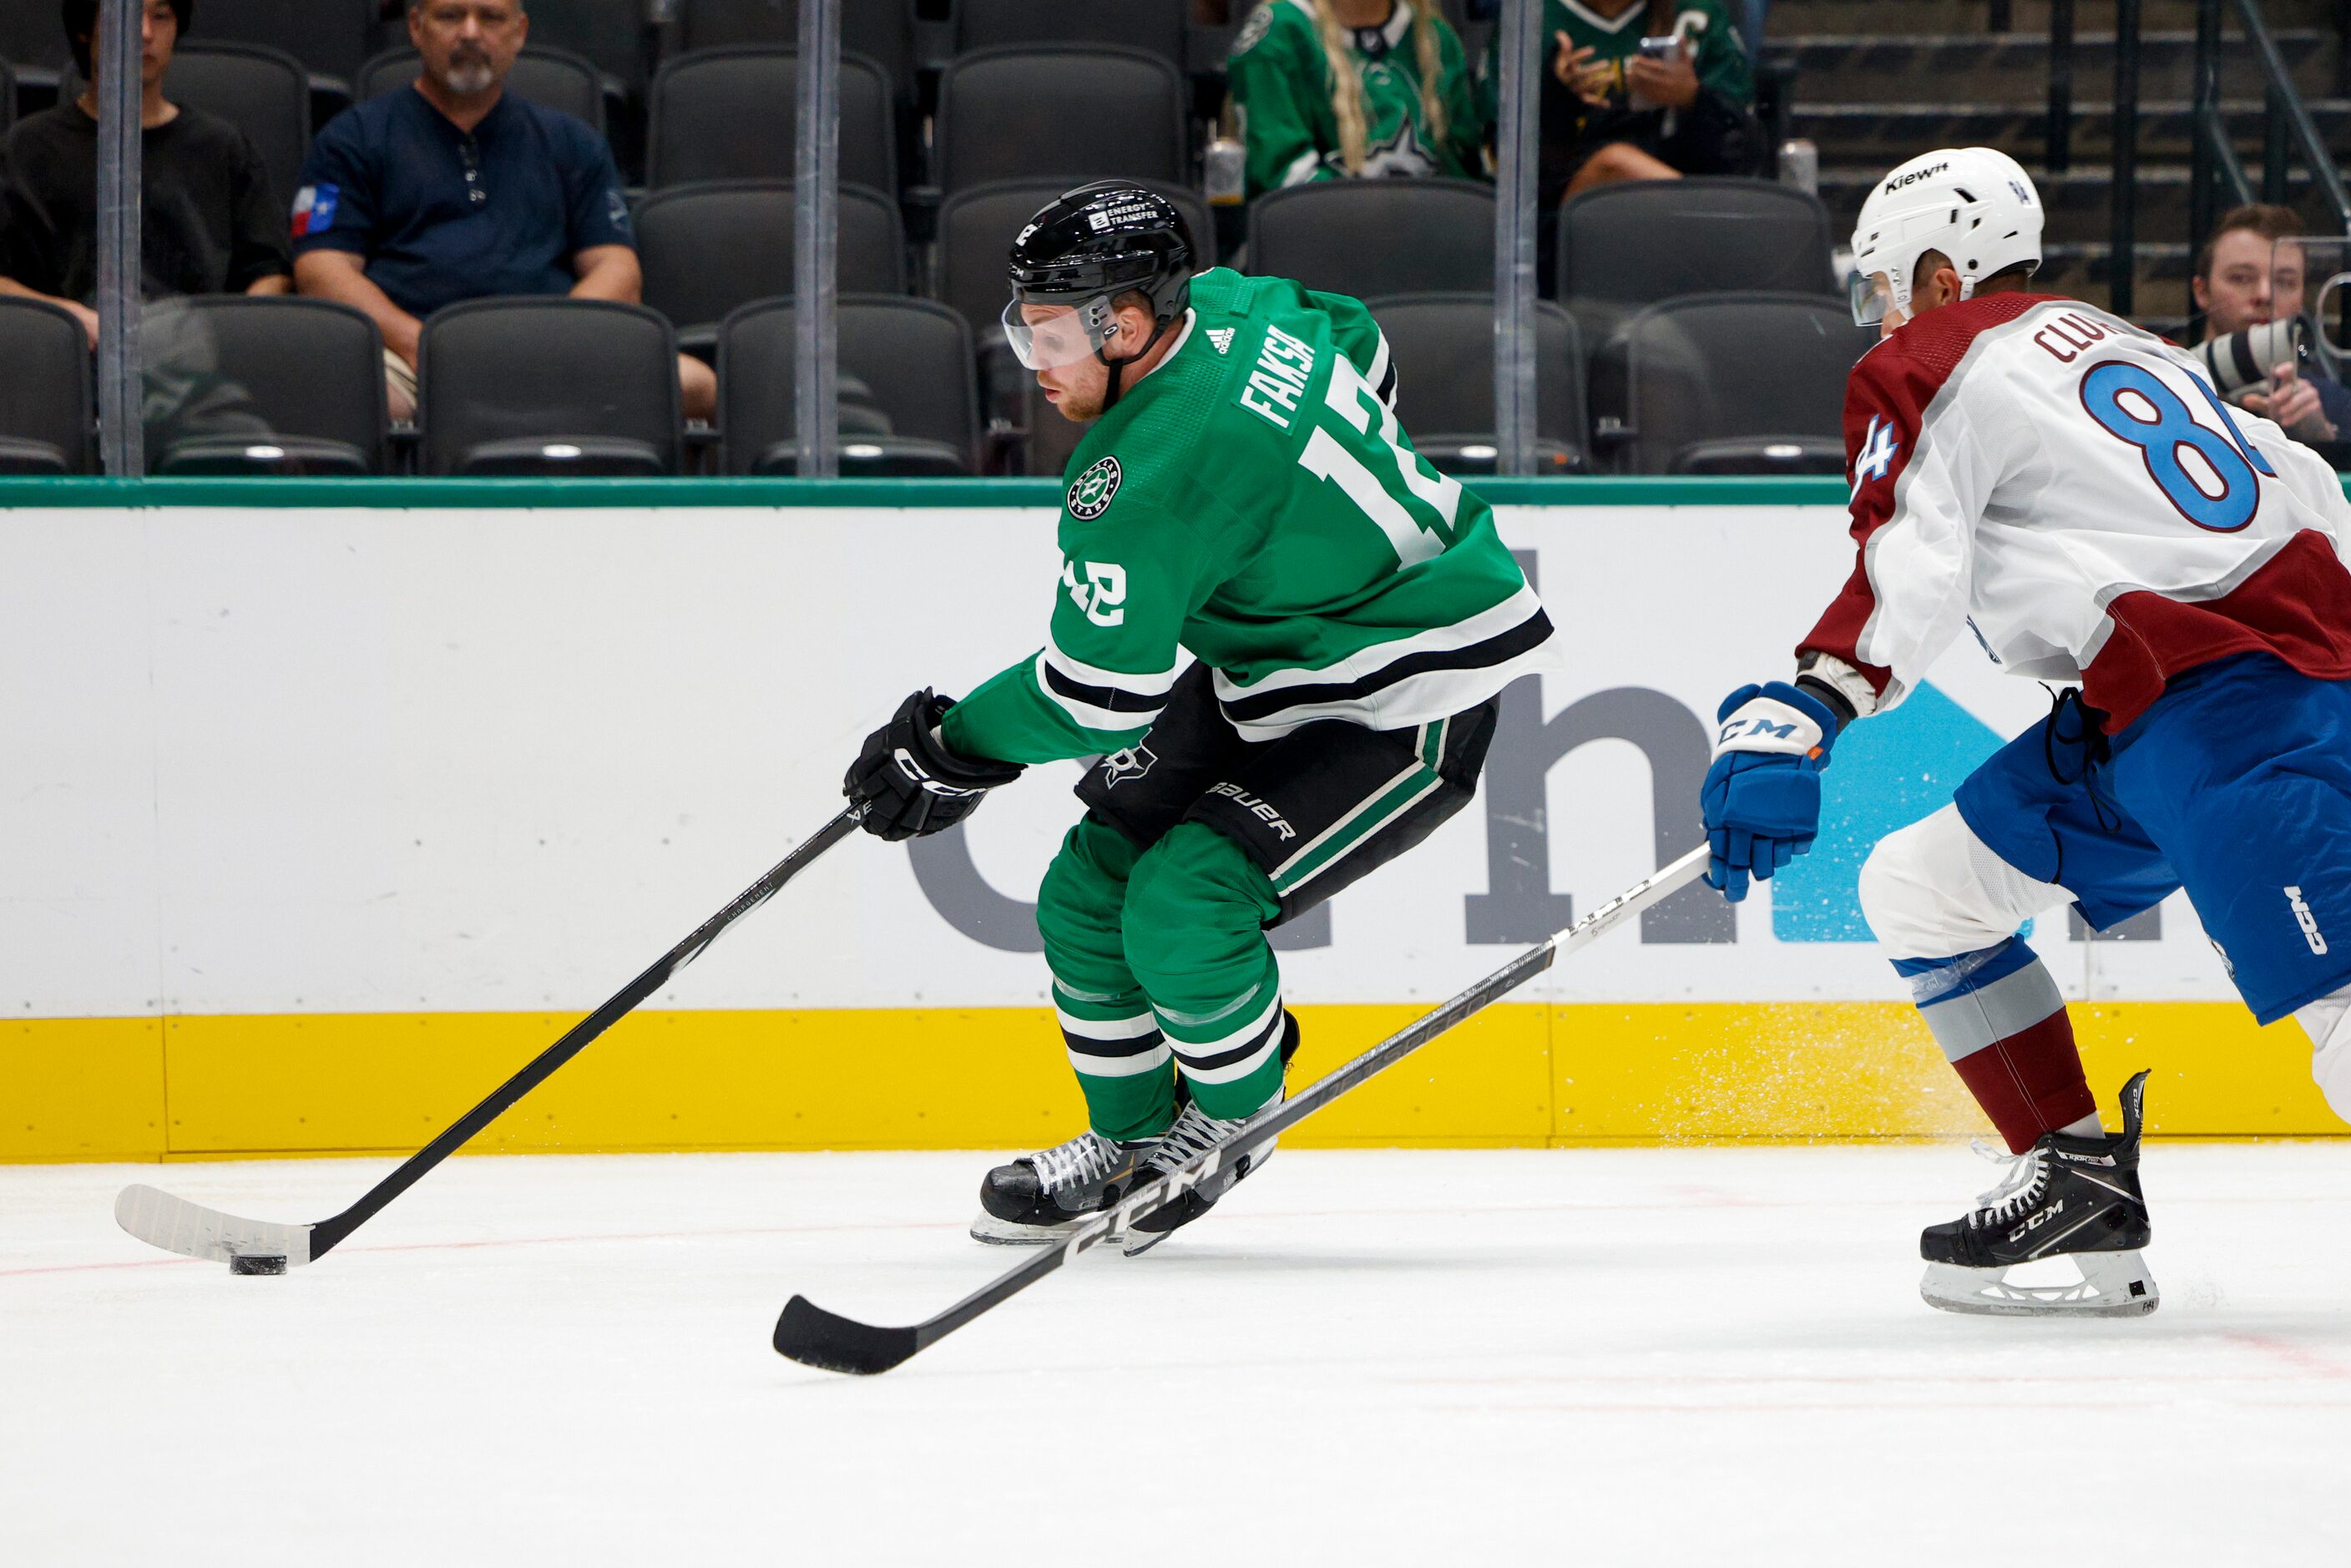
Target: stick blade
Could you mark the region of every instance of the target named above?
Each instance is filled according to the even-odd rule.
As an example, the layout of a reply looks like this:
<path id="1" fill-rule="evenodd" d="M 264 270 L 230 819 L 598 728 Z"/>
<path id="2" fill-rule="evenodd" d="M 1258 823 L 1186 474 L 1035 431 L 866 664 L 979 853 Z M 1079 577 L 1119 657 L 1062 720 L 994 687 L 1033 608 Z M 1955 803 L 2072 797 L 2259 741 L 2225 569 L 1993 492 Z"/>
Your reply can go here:
<path id="1" fill-rule="evenodd" d="M 183 1256 L 226 1262 L 239 1257 L 280 1257 L 289 1268 L 311 1262 L 311 1225 L 287 1225 L 243 1218 L 217 1211 L 143 1185 L 132 1185 L 120 1193 L 115 1207 L 116 1222 L 130 1235 L 154 1247 Z"/>
<path id="2" fill-rule="evenodd" d="M 860 1375 L 877 1375 L 895 1367 L 923 1348 L 915 1328 L 873 1326 L 835 1314 L 796 1294 L 790 1299 L 778 1320 L 773 1338 L 774 1349 L 788 1359 L 819 1369 Z"/>

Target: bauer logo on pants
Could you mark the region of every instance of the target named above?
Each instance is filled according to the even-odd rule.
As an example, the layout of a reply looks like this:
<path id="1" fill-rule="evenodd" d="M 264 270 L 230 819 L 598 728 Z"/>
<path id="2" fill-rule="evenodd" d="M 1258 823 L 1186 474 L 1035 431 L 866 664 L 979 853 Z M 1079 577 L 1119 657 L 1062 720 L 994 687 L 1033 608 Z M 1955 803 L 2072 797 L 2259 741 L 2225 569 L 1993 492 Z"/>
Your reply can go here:
<path id="1" fill-rule="evenodd" d="M 1102 515 L 1113 498 L 1122 476 L 1121 467 L 1115 456 L 1106 455 L 1086 469 L 1071 486 L 1068 497 L 1068 508 L 1071 516 L 1081 520 L 1092 520 Z"/>

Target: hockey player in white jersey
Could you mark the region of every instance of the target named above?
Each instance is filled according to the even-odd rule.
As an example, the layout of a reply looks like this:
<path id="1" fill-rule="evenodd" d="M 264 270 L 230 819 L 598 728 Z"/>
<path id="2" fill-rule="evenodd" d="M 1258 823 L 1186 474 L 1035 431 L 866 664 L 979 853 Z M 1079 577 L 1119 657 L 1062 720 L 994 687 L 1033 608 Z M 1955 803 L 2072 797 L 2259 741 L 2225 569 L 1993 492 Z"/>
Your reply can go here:
<path id="1" fill-rule="evenodd" d="M 2018 931 L 2024 921 L 2071 901 L 2094 928 L 2110 928 L 2184 886 L 2247 1005 L 2263 1023 L 2295 1015 L 2314 1041 L 2314 1072 L 2335 1111 L 2351 1120 L 2351 584 L 2337 547 L 2350 514 L 2335 473 L 2264 419 L 2224 407 L 2187 354 L 2101 309 L 2027 290 L 2040 255 L 2042 207 L 2028 174 L 2003 153 L 1980 148 L 1933 152 L 1890 172 L 1863 208 L 1855 235 L 1856 319 L 1881 323 L 1882 338 L 1852 371 L 1844 416 L 1856 568 L 1798 651 L 1793 679 L 1740 687 L 1725 701 L 1702 803 L 1713 858 L 1708 879 L 1733 901 L 1812 843 L 1824 768 L 1842 727 L 1896 705 L 1964 629 L 2011 674 L 2064 685 L 2050 716 L 1970 774 L 1951 805 L 1880 842 L 1861 874 L 1861 904 L 1943 1050 L 2016 1156 L 2007 1179 L 1960 1218 L 1924 1232 L 1927 1300 L 1959 1312 L 2127 1314 L 2153 1310 L 2158 1296 L 2139 1253 L 2151 1234 L 2137 1172 L 2143 1071 L 2122 1090 L 2122 1131 L 2103 1129 L 2055 982 Z M 2005 1277 L 2012 1266 L 2058 1254 L 2079 1265 L 2080 1283 L 2029 1286 Z"/>

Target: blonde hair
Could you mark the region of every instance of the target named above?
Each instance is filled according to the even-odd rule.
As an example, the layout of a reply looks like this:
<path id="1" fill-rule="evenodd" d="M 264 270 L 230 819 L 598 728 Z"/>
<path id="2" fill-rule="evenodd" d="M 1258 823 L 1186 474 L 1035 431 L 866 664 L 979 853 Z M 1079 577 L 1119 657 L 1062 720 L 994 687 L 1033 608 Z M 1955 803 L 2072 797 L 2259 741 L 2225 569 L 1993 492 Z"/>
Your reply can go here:
<path id="1" fill-rule="evenodd" d="M 1309 0 L 1326 54 L 1332 82 L 1332 107 L 1338 129 L 1343 168 L 1350 177 L 1360 176 L 1364 164 L 1368 135 L 1364 106 L 1361 77 L 1351 55 L 1348 30 L 1341 25 L 1328 0 Z M 1435 0 L 1418 0 L 1413 6 L 1413 32 L 1423 114 L 1430 138 L 1440 145 L 1446 138 L 1447 127 L 1442 94 L 1442 53 L 1435 20 Z"/>

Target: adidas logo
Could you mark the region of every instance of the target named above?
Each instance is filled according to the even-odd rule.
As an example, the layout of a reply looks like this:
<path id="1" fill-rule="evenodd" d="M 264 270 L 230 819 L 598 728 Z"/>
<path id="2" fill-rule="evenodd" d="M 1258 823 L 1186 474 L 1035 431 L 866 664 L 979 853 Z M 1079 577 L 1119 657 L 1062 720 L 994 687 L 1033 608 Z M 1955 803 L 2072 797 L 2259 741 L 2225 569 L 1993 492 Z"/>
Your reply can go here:
<path id="1" fill-rule="evenodd" d="M 1228 354 L 1236 331 L 1234 329 L 1210 329 L 1207 334 L 1217 352 L 1221 356 Z"/>

